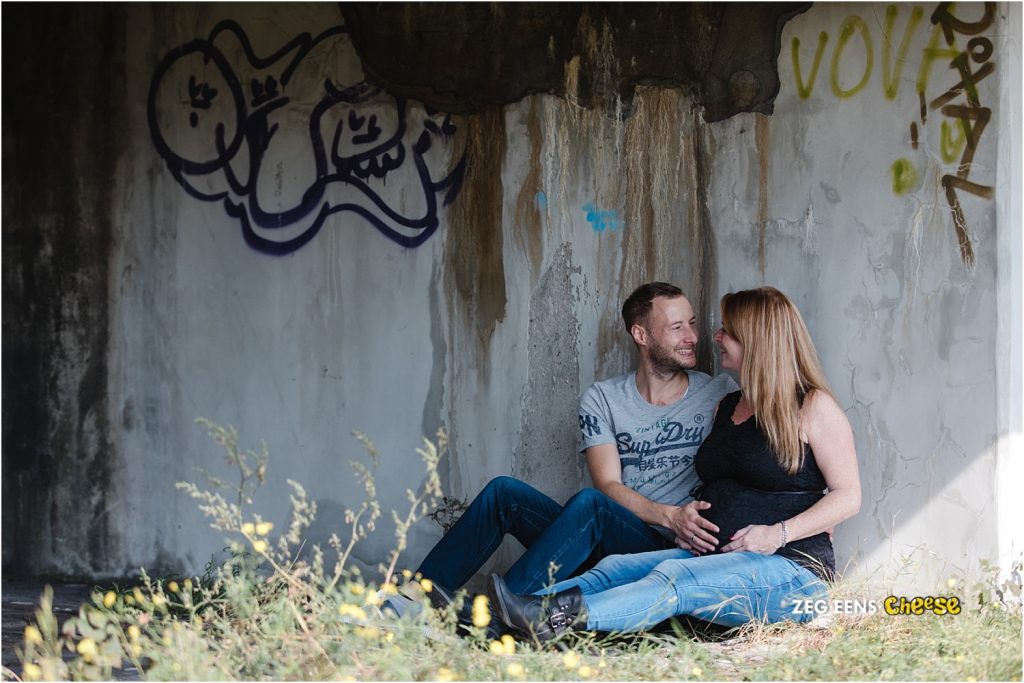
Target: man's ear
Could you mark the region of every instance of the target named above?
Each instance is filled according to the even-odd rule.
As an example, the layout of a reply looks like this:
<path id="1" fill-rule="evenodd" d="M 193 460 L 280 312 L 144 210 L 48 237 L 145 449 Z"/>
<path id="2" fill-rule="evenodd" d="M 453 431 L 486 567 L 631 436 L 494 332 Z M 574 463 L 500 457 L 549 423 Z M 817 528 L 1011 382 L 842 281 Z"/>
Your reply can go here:
<path id="1" fill-rule="evenodd" d="M 631 334 L 635 343 L 639 346 L 646 346 L 647 344 L 646 338 L 648 333 L 646 329 L 639 323 L 635 323 L 631 329 Z"/>

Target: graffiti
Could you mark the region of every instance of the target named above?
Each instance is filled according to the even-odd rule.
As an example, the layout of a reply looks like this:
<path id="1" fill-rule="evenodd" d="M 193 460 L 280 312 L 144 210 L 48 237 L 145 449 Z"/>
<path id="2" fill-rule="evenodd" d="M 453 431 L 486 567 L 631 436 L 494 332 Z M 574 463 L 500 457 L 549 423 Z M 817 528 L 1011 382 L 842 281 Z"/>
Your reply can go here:
<path id="1" fill-rule="evenodd" d="M 830 83 L 832 91 L 837 97 L 844 98 L 851 97 L 859 92 L 868 84 L 873 68 L 873 48 L 869 29 L 862 19 L 856 16 L 851 16 L 846 19 L 840 28 L 839 40 L 833 53 L 830 72 Z M 839 79 L 839 67 L 847 44 L 855 32 L 859 32 L 862 38 L 866 57 L 862 75 L 860 80 L 856 85 L 845 89 L 840 86 Z"/>
<path id="2" fill-rule="evenodd" d="M 155 69 L 148 97 L 148 120 L 154 145 L 176 181 L 192 198 L 221 203 L 228 216 L 238 221 L 247 244 L 260 252 L 277 255 L 292 253 L 310 241 L 333 213 L 347 212 L 367 222 L 391 240 L 405 247 L 418 247 L 438 229 L 440 208 L 450 205 L 461 188 L 466 156 L 448 170 L 447 148 L 456 129 L 448 114 L 412 106 L 357 77 L 325 72 L 325 64 L 336 64 L 338 51 L 350 48 L 345 27 L 335 26 L 314 37 L 304 33 L 268 56 L 258 56 L 241 26 L 231 20 L 219 22 L 205 39 L 196 39 L 169 52 Z"/>
<path id="3" fill-rule="evenodd" d="M 893 192 L 898 195 L 906 194 L 917 184 L 917 172 L 915 167 L 908 159 L 896 159 L 891 168 Z"/>
<path id="4" fill-rule="evenodd" d="M 548 204 L 548 200 L 546 194 L 541 191 L 536 193 L 535 198 L 535 204 L 538 210 L 543 211 L 547 209 Z"/>
<path id="5" fill-rule="evenodd" d="M 622 226 L 617 213 L 615 210 L 601 211 L 593 203 L 589 203 L 580 208 L 586 213 L 586 219 L 591 225 L 595 232 L 603 232 L 606 230 L 615 230 Z"/>
<path id="6" fill-rule="evenodd" d="M 918 121 L 910 122 L 910 147 L 918 149 L 922 128 L 927 123 L 929 112 L 937 111 L 944 117 L 939 123 L 939 156 L 944 164 L 956 164 L 956 172 L 942 175 L 941 182 L 950 210 L 961 258 L 966 265 L 973 267 L 975 256 L 961 200 L 962 192 L 990 200 L 994 194 L 993 187 L 970 180 L 973 161 L 984 131 L 991 119 L 992 111 L 981 103 L 977 84 L 995 72 L 993 41 L 982 34 L 995 20 L 995 3 L 961 5 L 974 14 L 983 6 L 982 16 L 974 21 L 954 15 L 952 2 L 940 2 L 929 18 L 933 28 L 928 43 L 921 53 L 921 63 L 916 82 L 919 105 Z M 855 96 L 867 86 L 874 68 L 874 45 L 869 27 L 859 16 L 846 17 L 840 27 L 839 38 L 832 54 L 829 86 L 835 96 L 844 99 Z M 884 34 L 880 42 L 884 47 L 882 65 L 882 91 L 885 99 L 894 100 L 899 92 L 903 69 L 912 40 L 925 13 L 920 7 L 911 8 L 899 40 L 895 40 L 901 6 L 889 5 L 886 10 Z M 829 38 L 827 32 L 820 32 L 808 78 L 804 81 L 800 61 L 800 40 L 795 36 L 792 41 L 791 52 L 797 94 L 803 100 L 811 97 Z M 916 186 L 920 173 L 911 160 L 899 157 L 890 166 L 893 193 L 905 194 Z M 863 67 L 855 84 L 847 86 L 842 83 L 840 74 L 847 45 L 859 35 L 863 58 Z M 959 79 L 957 83 L 929 101 L 926 95 L 935 62 L 947 64 Z M 966 49 L 957 48 L 957 37 L 968 38 Z M 895 59 L 892 51 L 897 44 Z"/>

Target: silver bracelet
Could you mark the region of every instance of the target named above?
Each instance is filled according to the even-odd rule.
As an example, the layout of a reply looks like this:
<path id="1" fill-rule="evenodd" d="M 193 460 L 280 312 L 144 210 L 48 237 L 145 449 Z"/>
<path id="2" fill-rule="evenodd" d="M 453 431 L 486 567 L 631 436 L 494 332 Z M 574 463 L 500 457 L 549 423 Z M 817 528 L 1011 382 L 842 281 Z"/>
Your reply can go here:
<path id="1" fill-rule="evenodd" d="M 782 541 L 780 547 L 785 547 L 787 543 L 788 539 L 788 534 L 787 523 L 784 519 L 781 523 L 781 531 Z"/>

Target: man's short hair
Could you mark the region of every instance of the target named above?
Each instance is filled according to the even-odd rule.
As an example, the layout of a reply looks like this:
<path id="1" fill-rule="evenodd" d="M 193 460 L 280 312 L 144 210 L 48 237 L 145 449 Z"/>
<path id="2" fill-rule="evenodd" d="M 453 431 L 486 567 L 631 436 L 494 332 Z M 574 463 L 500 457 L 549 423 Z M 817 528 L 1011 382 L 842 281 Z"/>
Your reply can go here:
<path id="1" fill-rule="evenodd" d="M 652 309 L 653 301 L 656 297 L 674 298 L 684 296 L 683 291 L 679 288 L 671 284 L 663 282 L 653 282 L 641 285 L 626 299 L 622 307 L 622 316 L 627 332 L 631 334 L 633 325 L 638 324 L 646 328 L 648 318 Z"/>

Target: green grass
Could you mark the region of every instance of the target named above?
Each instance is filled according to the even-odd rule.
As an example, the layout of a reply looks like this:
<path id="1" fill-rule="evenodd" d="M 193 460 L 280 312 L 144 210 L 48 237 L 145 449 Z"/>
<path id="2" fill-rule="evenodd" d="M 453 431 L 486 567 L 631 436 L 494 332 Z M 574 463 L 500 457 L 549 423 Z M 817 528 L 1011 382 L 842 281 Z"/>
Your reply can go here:
<path id="1" fill-rule="evenodd" d="M 246 508 L 266 472 L 266 454 L 238 449 L 236 432 L 206 423 L 212 437 L 225 449 L 228 463 L 238 471 L 239 485 L 216 482 L 213 492 L 182 484 L 218 528 L 227 534 L 233 557 L 221 566 L 210 565 L 204 577 L 176 577 L 153 581 L 143 573 L 138 585 L 97 590 L 90 601 L 59 630 L 46 593 L 35 624 L 26 628 L 19 671 L 3 670 L 4 680 L 111 680 L 116 669 L 134 666 L 145 680 L 966 680 L 1022 680 L 1020 585 L 993 580 L 961 590 L 963 609 L 959 615 L 887 616 L 883 611 L 868 616 L 836 615 L 807 624 L 750 625 L 722 637 L 686 631 L 614 637 L 570 634 L 542 649 L 527 643 L 490 641 L 478 627 L 467 638 L 457 635 L 453 610 L 438 613 L 430 609 L 398 619 L 379 612 L 377 592 L 428 586 L 396 566 L 409 528 L 442 498 L 435 468 L 444 446 L 443 434 L 420 450 L 428 473 L 424 489 L 409 492 L 410 509 L 404 515 L 394 514 L 396 549 L 373 582 L 346 565 L 353 546 L 373 528 L 380 515 L 373 478 L 378 456 L 364 439 L 375 466 L 355 468 L 366 492 L 366 501 L 345 516 L 351 538 L 331 540 L 332 560 L 318 547 L 309 561 L 296 560 L 296 551 L 317 511 L 298 484 L 292 483 L 292 522 L 280 535 Z M 864 593 L 863 586 L 837 585 L 832 594 L 838 598 Z"/>

